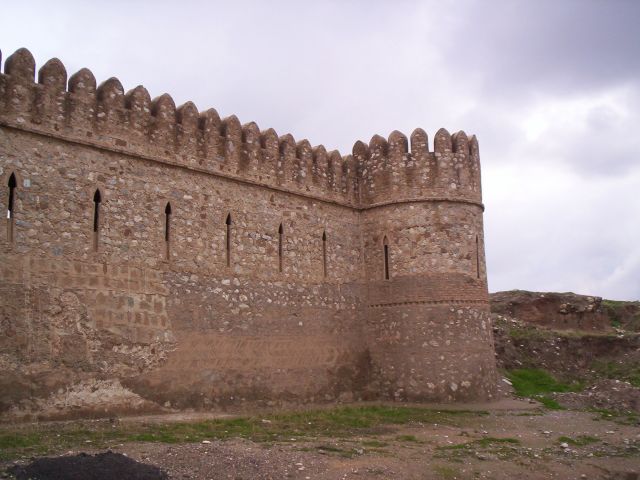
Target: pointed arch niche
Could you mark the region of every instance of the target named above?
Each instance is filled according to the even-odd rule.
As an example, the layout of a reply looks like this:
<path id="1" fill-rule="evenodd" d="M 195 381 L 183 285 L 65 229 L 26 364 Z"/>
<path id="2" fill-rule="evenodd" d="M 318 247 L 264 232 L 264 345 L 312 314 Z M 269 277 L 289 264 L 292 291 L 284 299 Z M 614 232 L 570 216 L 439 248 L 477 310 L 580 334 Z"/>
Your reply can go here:
<path id="1" fill-rule="evenodd" d="M 101 221 L 100 212 L 100 206 L 102 201 L 100 189 L 96 189 L 93 196 L 93 236 L 92 240 L 93 246 L 93 250 L 97 253 L 99 245 L 100 225 Z"/>
<path id="2" fill-rule="evenodd" d="M 16 178 L 14 173 L 12 172 L 9 178 L 8 183 L 8 190 L 7 213 L 7 239 L 8 243 L 13 243 L 14 239 L 15 219 L 15 199 L 17 184 Z"/>
<path id="3" fill-rule="evenodd" d="M 280 223 L 278 231 L 278 264 L 279 272 L 283 272 L 283 253 L 284 231 L 282 223 Z"/>
<path id="4" fill-rule="evenodd" d="M 384 277 L 385 281 L 390 279 L 390 252 L 388 239 L 386 234 L 383 239 L 383 247 L 384 267 L 383 265 Z"/>
<path id="5" fill-rule="evenodd" d="M 480 278 L 480 262 L 479 241 L 479 237 L 476 233 L 475 239 L 476 269 L 476 275 L 479 280 Z"/>
<path id="6" fill-rule="evenodd" d="M 326 278 L 327 276 L 327 239 L 326 230 L 324 230 L 322 236 L 322 250 L 323 272 L 323 277 Z"/>
<path id="7" fill-rule="evenodd" d="M 165 216 L 164 227 L 165 253 L 165 257 L 168 261 L 170 258 L 171 228 L 171 220 L 172 210 L 170 202 L 167 202 L 164 212 Z"/>
<path id="8" fill-rule="evenodd" d="M 225 235 L 225 240 L 226 262 L 226 266 L 229 267 L 231 266 L 232 242 L 232 227 L 233 223 L 232 218 L 230 213 L 226 216 L 225 224 L 226 228 Z"/>

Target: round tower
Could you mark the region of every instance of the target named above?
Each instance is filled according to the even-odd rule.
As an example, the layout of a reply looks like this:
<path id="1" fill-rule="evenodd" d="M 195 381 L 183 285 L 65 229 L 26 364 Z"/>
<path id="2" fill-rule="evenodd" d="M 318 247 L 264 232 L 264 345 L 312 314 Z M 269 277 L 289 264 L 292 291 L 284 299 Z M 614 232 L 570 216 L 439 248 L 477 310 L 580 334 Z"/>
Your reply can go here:
<path id="1" fill-rule="evenodd" d="M 434 152 L 429 152 L 427 135 L 422 129 L 416 129 L 409 140 L 399 132 L 394 132 L 386 139 L 375 135 L 368 145 L 358 141 L 352 150 L 361 172 L 362 230 L 364 245 L 365 275 L 368 293 L 366 317 L 369 347 L 373 366 L 373 387 L 386 399 L 447 401 L 489 398 L 494 394 L 496 374 L 485 265 L 480 170 L 477 139 L 460 132 L 452 136 L 442 128 L 434 137 Z"/>

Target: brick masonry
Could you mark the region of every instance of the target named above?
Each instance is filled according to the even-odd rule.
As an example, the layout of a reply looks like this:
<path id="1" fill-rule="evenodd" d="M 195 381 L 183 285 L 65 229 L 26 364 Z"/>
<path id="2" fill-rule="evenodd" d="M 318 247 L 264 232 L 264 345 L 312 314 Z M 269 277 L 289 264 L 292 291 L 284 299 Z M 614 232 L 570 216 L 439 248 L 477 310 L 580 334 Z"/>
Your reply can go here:
<path id="1" fill-rule="evenodd" d="M 365 400 L 457 401 L 491 398 L 494 392 L 495 368 L 485 268 L 478 145 L 475 137 L 438 130 L 430 152 L 426 133 L 419 128 L 408 138 L 398 132 L 356 144 L 348 156 L 249 124 L 241 125 L 235 116 L 221 120 L 213 108 L 201 113 L 191 102 L 176 108 L 169 94 L 152 100 L 142 86 L 126 93 L 115 77 L 99 85 L 86 68 L 68 78 L 62 63 L 53 58 L 36 72 L 32 55 L 23 48 L 6 59 L 0 79 L 0 208 L 6 213 L 6 234 L 0 234 L 0 413 L 7 418 L 54 418 L 134 412 Z"/>

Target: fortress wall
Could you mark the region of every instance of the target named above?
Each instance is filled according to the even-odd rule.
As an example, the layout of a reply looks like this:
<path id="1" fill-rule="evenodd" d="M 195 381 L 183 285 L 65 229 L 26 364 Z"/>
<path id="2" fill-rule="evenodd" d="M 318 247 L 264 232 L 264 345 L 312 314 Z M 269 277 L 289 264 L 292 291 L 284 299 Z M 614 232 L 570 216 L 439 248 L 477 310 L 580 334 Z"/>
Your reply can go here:
<path id="1" fill-rule="evenodd" d="M 129 392 L 140 397 L 140 408 L 199 407 L 249 401 L 324 401 L 341 397 L 354 398 L 365 386 L 368 367 L 358 306 L 361 301 L 358 213 L 345 207 L 162 164 L 0 126 L 1 178 L 4 186 L 13 172 L 19 182 L 15 192 L 13 243 L 0 235 L 3 329 L 1 351 L 0 404 L 6 410 L 12 404 L 36 410 L 55 409 L 46 402 L 59 389 L 81 388 L 96 381 L 117 381 Z M 97 252 L 93 238 L 94 190 L 101 190 Z M 171 202 L 169 260 L 164 236 L 166 202 Z M 231 213 L 231 262 L 227 267 L 225 219 Z M 282 273 L 278 262 L 279 224 L 283 224 Z M 326 232 L 326 278 L 323 269 L 322 231 Z M 6 212 L 8 195 L 0 195 L 0 209 Z M 109 409 L 128 407 L 130 398 L 122 405 L 109 405 Z"/>
<path id="2" fill-rule="evenodd" d="M 178 409 L 383 398 L 446 401 L 487 398 L 493 394 L 495 373 L 485 266 L 478 143 L 463 132 L 437 131 L 431 149 L 426 132 L 417 128 L 408 138 L 398 131 L 355 144 L 350 156 L 240 121 L 234 116 L 221 119 L 213 108 L 201 113 L 190 101 L 178 108 L 166 93 L 152 100 L 143 86 L 126 91 L 115 77 L 98 84 L 86 68 L 68 77 L 60 60 L 52 59 L 36 71 L 32 55 L 22 48 L 5 61 L 0 88 L 0 211 L 7 211 L 11 191 L 14 205 L 0 244 L 0 415 L 50 418 Z"/>
<path id="3" fill-rule="evenodd" d="M 495 368 L 486 279 L 482 231 L 482 208 L 477 205 L 447 201 L 427 201 L 376 207 L 363 212 L 362 228 L 366 274 L 368 279 L 368 305 L 366 327 L 373 368 L 374 389 L 387 398 L 407 400 L 461 400 L 490 397 L 494 392 Z M 384 240 L 386 236 L 389 278 L 385 279 Z"/>

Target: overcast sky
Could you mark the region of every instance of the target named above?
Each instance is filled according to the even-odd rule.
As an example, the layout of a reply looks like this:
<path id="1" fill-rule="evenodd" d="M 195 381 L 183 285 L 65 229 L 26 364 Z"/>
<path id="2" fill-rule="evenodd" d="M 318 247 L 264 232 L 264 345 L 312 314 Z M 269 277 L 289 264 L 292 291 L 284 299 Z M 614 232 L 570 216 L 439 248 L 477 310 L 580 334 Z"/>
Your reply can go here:
<path id="1" fill-rule="evenodd" d="M 60 57 L 70 74 L 85 66 L 91 69 L 99 82 L 116 75 L 127 90 L 141 83 L 155 96 L 168 91 L 178 105 L 190 99 L 202 110 L 214 106 L 222 117 L 236 113 L 242 123 L 256 121 L 262 130 L 269 127 L 347 154 L 357 139 L 367 141 L 376 133 L 386 136 L 396 128 L 408 135 L 417 126 L 424 128 L 432 139 L 438 127 L 478 134 L 482 164 L 486 243 L 490 290 L 523 289 L 546 291 L 571 291 L 617 299 L 640 299 L 640 1 L 633 0 L 305 1 L 204 2 L 187 1 L 25 1 L 3 2 L 0 44 L 4 59 L 19 47 L 27 47 L 35 56 L 38 68 L 50 57 Z"/>

